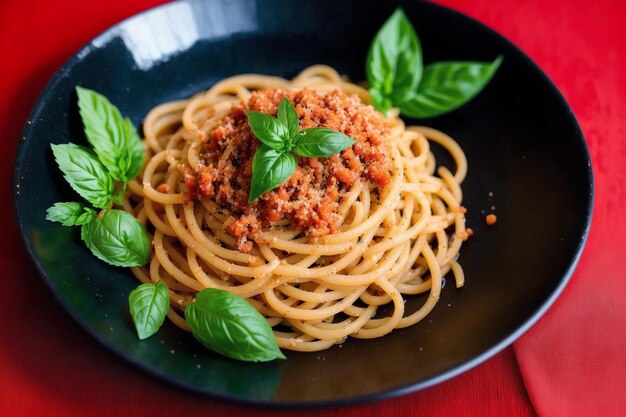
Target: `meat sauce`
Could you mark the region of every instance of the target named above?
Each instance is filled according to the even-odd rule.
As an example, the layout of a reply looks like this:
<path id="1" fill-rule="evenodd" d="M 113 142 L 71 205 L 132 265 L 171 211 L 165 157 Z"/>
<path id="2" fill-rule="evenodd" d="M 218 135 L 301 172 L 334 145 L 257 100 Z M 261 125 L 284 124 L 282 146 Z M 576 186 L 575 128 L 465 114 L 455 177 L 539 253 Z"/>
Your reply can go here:
<path id="1" fill-rule="evenodd" d="M 201 163 L 194 172 L 184 176 L 189 199 L 210 199 L 229 212 L 230 216 L 225 225 L 226 232 L 237 238 L 238 250 L 248 252 L 252 249 L 254 233 L 262 226 L 271 225 L 285 219 L 294 227 L 309 236 L 321 236 L 337 232 L 339 219 L 338 209 L 342 198 L 358 180 L 367 181 L 381 188 L 390 183 L 392 166 L 387 143 L 390 128 L 385 118 L 370 106 L 363 104 L 357 96 L 349 96 L 338 90 L 326 93 L 306 89 L 297 91 L 281 90 L 255 91 L 247 102 L 243 101 L 234 106 L 209 134 L 205 143 Z M 252 171 L 252 159 L 260 143 L 251 130 L 245 112 L 249 109 L 276 116 L 279 104 L 283 97 L 288 97 L 298 113 L 300 128 L 326 127 L 343 133 L 356 141 L 354 145 L 335 155 L 323 158 L 298 157 L 298 167 L 287 181 L 262 195 L 251 204 L 247 203 Z"/>

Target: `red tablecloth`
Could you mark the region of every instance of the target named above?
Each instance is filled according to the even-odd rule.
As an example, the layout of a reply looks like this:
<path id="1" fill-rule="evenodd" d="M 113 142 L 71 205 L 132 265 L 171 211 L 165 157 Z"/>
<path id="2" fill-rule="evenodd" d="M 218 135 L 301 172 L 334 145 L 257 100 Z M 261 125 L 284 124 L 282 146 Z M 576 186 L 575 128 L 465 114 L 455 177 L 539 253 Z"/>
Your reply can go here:
<path id="1" fill-rule="evenodd" d="M 496 29 L 526 51 L 559 86 L 579 118 L 591 151 L 596 179 L 596 201 L 592 230 L 579 267 L 562 296 L 544 318 L 515 345 L 480 366 L 452 380 L 421 392 L 384 402 L 334 410 L 303 412 L 282 412 L 253 409 L 197 396 L 178 390 L 137 370 L 99 345 L 68 316 L 43 285 L 20 244 L 10 199 L 13 159 L 23 123 L 36 98 L 50 76 L 79 47 L 106 28 L 124 18 L 161 2 L 157 0 L 61 1 L 39 0 L 0 0 L 0 147 L 0 184 L 4 202 L 0 207 L 0 270 L 2 274 L 0 313 L 0 416 L 39 416 L 128 415 L 141 416 L 194 414 L 223 415 L 324 415 L 515 416 L 626 416 L 626 243 L 626 91 L 626 2 L 622 0 L 438 0 L 442 4 L 457 9 Z"/>

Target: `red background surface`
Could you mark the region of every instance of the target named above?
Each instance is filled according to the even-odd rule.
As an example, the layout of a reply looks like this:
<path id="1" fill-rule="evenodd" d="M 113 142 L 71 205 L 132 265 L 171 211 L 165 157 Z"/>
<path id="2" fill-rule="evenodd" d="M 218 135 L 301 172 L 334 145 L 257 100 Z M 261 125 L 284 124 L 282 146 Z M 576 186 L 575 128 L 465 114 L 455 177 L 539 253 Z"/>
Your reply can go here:
<path id="1" fill-rule="evenodd" d="M 0 0 L 0 49 L 3 58 L 0 68 L 0 189 L 4 204 L 0 205 L 0 267 L 2 283 L 0 310 L 0 416 L 95 416 L 183 414 L 242 415 L 335 415 L 364 416 L 374 415 L 465 416 L 626 416 L 626 243 L 626 82 L 626 2 L 622 0 L 438 0 L 442 4 L 467 14 L 494 28 L 528 53 L 556 83 L 574 109 L 584 132 L 591 152 L 596 182 L 596 195 L 593 224 L 583 257 L 568 287 L 542 320 L 515 344 L 487 362 L 454 379 L 421 392 L 391 400 L 335 410 L 288 412 L 255 409 L 197 396 L 181 391 L 138 371 L 94 341 L 64 311 L 41 282 L 20 244 L 10 197 L 13 160 L 22 126 L 35 100 L 49 78 L 78 48 L 108 27 L 122 19 L 157 4 L 159 0 L 60 1 L 32 0 Z"/>

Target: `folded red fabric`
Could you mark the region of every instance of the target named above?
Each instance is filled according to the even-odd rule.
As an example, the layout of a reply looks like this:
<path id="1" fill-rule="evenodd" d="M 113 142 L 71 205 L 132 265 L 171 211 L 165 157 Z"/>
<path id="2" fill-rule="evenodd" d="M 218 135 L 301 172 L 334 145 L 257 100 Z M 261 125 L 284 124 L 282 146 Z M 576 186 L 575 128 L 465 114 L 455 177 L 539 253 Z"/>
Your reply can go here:
<path id="1" fill-rule="evenodd" d="M 626 282 L 623 278 L 624 271 L 613 267 L 619 264 L 619 260 L 606 260 L 604 268 L 596 259 L 601 257 L 595 249 L 603 245 L 595 245 L 589 249 L 594 258 L 586 257 L 556 306 L 526 335 L 514 345 L 516 354 L 529 396 L 539 416 L 562 417 L 585 417 L 589 416 L 620 417 L 626 415 L 626 303 Z"/>

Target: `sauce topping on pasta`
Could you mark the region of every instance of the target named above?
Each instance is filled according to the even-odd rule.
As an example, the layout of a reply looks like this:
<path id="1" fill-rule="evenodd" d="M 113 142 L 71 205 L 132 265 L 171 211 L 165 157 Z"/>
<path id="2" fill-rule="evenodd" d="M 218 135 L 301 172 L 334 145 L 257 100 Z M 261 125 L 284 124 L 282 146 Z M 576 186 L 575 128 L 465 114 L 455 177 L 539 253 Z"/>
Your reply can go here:
<path id="1" fill-rule="evenodd" d="M 387 139 L 390 128 L 387 121 L 369 105 L 364 105 L 356 95 L 350 96 L 338 90 L 323 93 L 308 89 L 300 90 L 287 90 L 273 89 L 253 93 L 248 100 L 233 106 L 229 113 L 208 132 L 200 165 L 193 174 L 187 173 L 185 181 L 189 199 L 211 198 L 220 206 L 229 211 L 230 216 L 225 225 L 226 232 L 237 238 L 238 250 L 249 253 L 253 246 L 251 239 L 258 228 L 286 220 L 309 236 L 321 236 L 337 232 L 339 218 L 338 207 L 342 197 L 359 179 L 383 187 L 389 183 L 392 169 Z M 298 157 L 298 166 L 295 172 L 285 183 L 266 193 L 251 204 L 247 203 L 252 171 L 252 158 L 260 144 L 252 132 L 245 113 L 248 109 L 276 116 L 280 101 L 286 96 L 296 108 L 301 128 L 326 127 L 343 133 L 357 142 L 339 154 L 324 158 Z"/>

